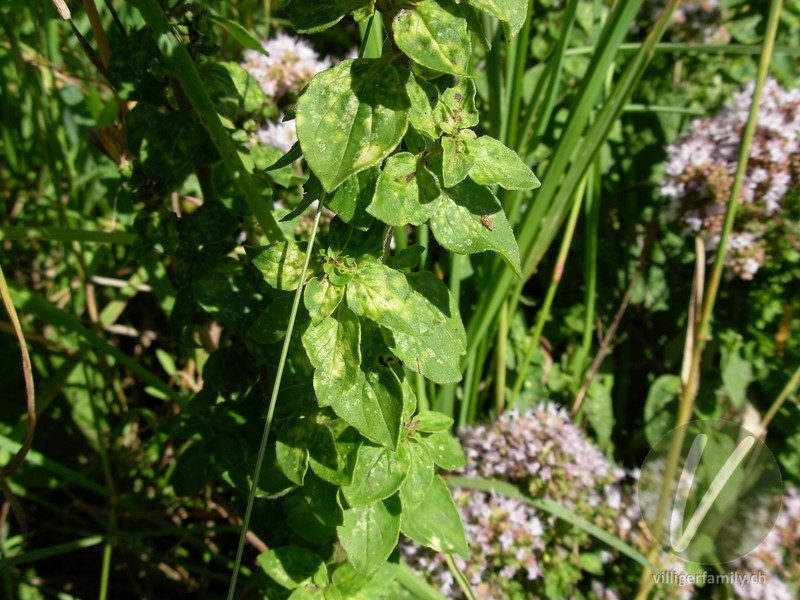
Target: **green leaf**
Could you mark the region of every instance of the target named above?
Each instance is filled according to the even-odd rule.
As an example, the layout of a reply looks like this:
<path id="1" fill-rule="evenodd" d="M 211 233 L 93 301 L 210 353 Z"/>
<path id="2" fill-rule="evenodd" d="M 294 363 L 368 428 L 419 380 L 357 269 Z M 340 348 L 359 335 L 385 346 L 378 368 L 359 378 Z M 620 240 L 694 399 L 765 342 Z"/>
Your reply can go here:
<path id="1" fill-rule="evenodd" d="M 346 295 L 348 307 L 356 314 L 367 318 L 387 328 L 412 334 L 419 333 L 419 326 L 415 322 L 416 316 L 408 305 L 407 300 L 412 291 L 404 274 L 379 263 L 371 263 L 363 266 L 347 286 Z"/>
<path id="2" fill-rule="evenodd" d="M 398 489 L 405 478 L 409 463 L 401 459 L 398 453 L 383 446 L 364 444 L 359 449 L 352 485 L 340 488 L 349 506 L 361 506 L 385 499 L 394 494 Z"/>
<path id="3" fill-rule="evenodd" d="M 416 226 L 425 223 L 434 212 L 441 193 L 437 182 L 425 166 L 420 164 L 420 157 L 404 152 L 390 156 L 379 176 L 374 196 L 367 210 L 371 215 L 392 226 L 402 226 L 408 223 Z"/>
<path id="4" fill-rule="evenodd" d="M 338 501 L 338 495 L 339 487 L 317 476 L 313 471 L 306 474 L 303 486 L 300 490 L 310 510 L 319 521 L 328 527 L 334 527 L 342 524 L 342 510 Z"/>
<path id="5" fill-rule="evenodd" d="M 340 419 L 328 422 L 322 421 L 318 419 L 309 443 L 309 465 L 316 475 L 327 482 L 340 486 L 351 484 L 357 459 L 358 451 L 362 441 L 356 430 Z"/>
<path id="6" fill-rule="evenodd" d="M 327 192 L 331 192 L 350 177 L 379 163 L 391 153 L 402 139 L 407 127 L 409 102 L 397 71 L 386 61 L 378 59 L 344 60 L 338 65 L 315 76 L 299 99 L 297 106 L 297 134 L 307 162 Z M 316 4 L 304 4 L 316 10 Z"/>
<path id="7" fill-rule="evenodd" d="M 451 188 L 458 184 L 465 179 L 475 163 L 475 158 L 469 152 L 465 137 L 460 136 L 446 136 L 442 137 L 441 142 L 443 152 L 442 159 L 442 177 L 443 183 L 446 188 Z"/>
<path id="8" fill-rule="evenodd" d="M 302 417 L 292 422 L 286 423 L 279 432 L 276 447 L 276 456 L 279 466 L 288 479 L 298 485 L 303 485 L 304 478 L 308 467 L 308 443 L 313 433 L 313 426 L 306 417 Z"/>
<path id="9" fill-rule="evenodd" d="M 367 212 L 367 208 L 372 200 L 375 192 L 378 175 L 378 169 L 372 168 L 361 172 L 347 179 L 327 198 L 326 205 L 338 215 L 341 220 L 361 230 L 367 230 L 373 221 Z"/>
<path id="10" fill-rule="evenodd" d="M 290 295 L 283 295 L 278 297 L 264 309 L 250 327 L 247 332 L 248 337 L 261 344 L 273 344 L 282 340 L 285 336 L 287 326 L 294 298 Z"/>
<path id="11" fill-rule="evenodd" d="M 259 564 L 266 573 L 279 584 L 289 589 L 294 589 L 309 582 L 321 587 L 328 583 L 327 569 L 323 559 L 313 552 L 303 548 L 288 546 L 277 548 L 261 554 L 257 557 Z"/>
<path id="12" fill-rule="evenodd" d="M 458 308 L 447 287 L 432 272 L 409 273 L 407 280 L 412 291 L 406 304 L 407 309 L 411 310 L 419 326 L 418 333 L 411 334 L 396 330 L 383 333 L 389 347 L 410 369 L 440 384 L 458 382 L 461 378 L 460 357 L 466 353 L 466 335 Z"/>
<path id="13" fill-rule="evenodd" d="M 345 289 L 342 287 L 333 285 L 326 276 L 321 278 L 313 278 L 307 284 L 304 290 L 304 304 L 310 315 L 312 323 L 316 324 L 330 316 L 343 301 Z"/>
<path id="14" fill-rule="evenodd" d="M 209 20 L 221 27 L 235 40 L 243 46 L 260 52 L 268 57 L 268 54 L 261 44 L 258 39 L 238 23 L 229 19 L 215 15 L 209 15 Z"/>
<path id="15" fill-rule="evenodd" d="M 438 139 L 437 124 L 434 114 L 434 108 L 438 105 L 439 96 L 436 87 L 404 69 L 400 72 L 402 77 L 406 77 L 406 92 L 410 100 L 409 123 L 418 132 L 433 140 Z"/>
<path id="16" fill-rule="evenodd" d="M 408 470 L 407 475 L 400 487 L 400 496 L 405 510 L 416 506 L 426 498 L 428 490 L 433 481 L 436 474 L 434 462 L 430 454 L 423 445 L 407 438 L 400 447 L 400 453 L 408 464 Z"/>
<path id="17" fill-rule="evenodd" d="M 465 558 L 469 556 L 468 546 L 463 524 L 447 486 L 440 476 L 435 476 L 434 480 L 429 487 L 424 501 L 414 506 L 404 506 L 402 515 L 401 530 L 405 535 L 420 544 L 446 554 L 458 554 Z"/>
<path id="18" fill-rule="evenodd" d="M 467 139 L 466 143 L 468 150 L 475 160 L 474 164 L 469 173 L 470 178 L 478 184 L 487 185 L 499 184 L 503 188 L 510 190 L 522 190 L 538 188 L 541 184 L 533 172 L 520 158 L 517 153 L 507 147 L 500 142 L 488 136 L 483 136 L 476 139 Z"/>
<path id="19" fill-rule="evenodd" d="M 294 290 L 299 286 L 305 257 L 305 249 L 299 245 L 291 242 L 280 242 L 266 246 L 245 247 L 246 253 L 256 267 L 263 273 L 265 281 L 274 288 L 289 291 Z"/>
<path id="20" fill-rule="evenodd" d="M 430 220 L 431 229 L 437 241 L 446 249 L 461 254 L 469 254 L 491 250 L 498 252 L 520 277 L 521 274 L 519 250 L 511 228 L 498 201 L 488 189 L 467 179 L 454 188 L 443 190 L 444 201 L 440 202 L 437 210 Z"/>
<path id="21" fill-rule="evenodd" d="M 374 3 L 374 0 L 316 0 L 312 2 L 305 0 L 294 0 L 286 8 L 290 20 L 295 30 L 299 33 L 315 33 L 326 29 L 334 25 L 347 14 L 364 8 Z"/>
<path id="22" fill-rule="evenodd" d="M 361 374 L 359 367 L 361 363 L 361 330 L 360 321 L 347 307 L 340 307 L 335 313 L 317 324 L 311 323 L 302 336 L 302 342 L 311 363 L 315 367 L 314 386 L 319 406 L 329 406 L 350 392 L 357 383 Z"/>
<path id="23" fill-rule="evenodd" d="M 451 0 L 424 0 L 414 7 L 400 10 L 394 18 L 392 29 L 395 43 L 407 56 L 422 66 L 439 72 L 463 76 L 467 75 L 467 65 L 472 52 L 471 41 L 465 20 L 461 15 L 458 5 Z"/>
<path id="24" fill-rule="evenodd" d="M 462 79 L 456 86 L 449 88 L 443 93 L 441 101 L 436 105 L 434 117 L 442 131 L 454 136 L 463 130 L 476 126 L 480 120 L 475 103 L 476 90 L 475 85 L 471 79 Z"/>
<path id="25" fill-rule="evenodd" d="M 388 257 L 386 263 L 390 268 L 398 270 L 405 269 L 412 269 L 417 266 L 422 255 L 425 251 L 425 247 L 418 245 L 412 245 Z"/>
<path id="26" fill-rule="evenodd" d="M 504 22 L 507 26 L 506 33 L 509 38 L 517 35 L 525 23 L 528 7 L 528 0 L 465 0 L 471 5 Z"/>
<path id="27" fill-rule="evenodd" d="M 394 495 L 387 499 L 362 506 L 351 507 L 344 511 L 344 520 L 342 525 L 337 528 L 340 543 L 347 553 L 349 561 L 357 571 L 364 575 L 368 575 L 379 569 L 394 549 L 399 538 L 401 506 L 398 496 Z"/>
<path id="28" fill-rule="evenodd" d="M 724 352 L 722 363 L 721 376 L 725 391 L 734 407 L 739 408 L 743 404 L 746 399 L 747 388 L 753 380 L 753 372 L 751 363 L 747 359 L 742 357 L 741 349 L 742 343 L 737 340 L 731 348 Z"/>
<path id="29" fill-rule="evenodd" d="M 677 399 L 681 386 L 680 376 L 665 373 L 654 380 L 649 389 L 644 408 L 645 433 L 648 443 L 652 446 L 673 427 L 675 410 L 678 401 Z"/>
<path id="30" fill-rule="evenodd" d="M 300 587 L 302 588 L 296 588 L 290 595 L 287 600 L 326 600 L 325 592 L 321 589 Z"/>
<path id="31" fill-rule="evenodd" d="M 466 457 L 463 449 L 458 441 L 450 434 L 446 432 L 439 432 L 420 437 L 420 441 L 427 449 L 431 455 L 435 463 L 441 467 L 448 470 L 456 470 L 464 467 L 466 463 Z"/>
<path id="32" fill-rule="evenodd" d="M 454 422 L 452 418 L 442 413 L 435 411 L 423 411 L 414 416 L 414 424 L 413 428 L 417 431 L 433 433 L 444 432 L 448 431 Z"/>

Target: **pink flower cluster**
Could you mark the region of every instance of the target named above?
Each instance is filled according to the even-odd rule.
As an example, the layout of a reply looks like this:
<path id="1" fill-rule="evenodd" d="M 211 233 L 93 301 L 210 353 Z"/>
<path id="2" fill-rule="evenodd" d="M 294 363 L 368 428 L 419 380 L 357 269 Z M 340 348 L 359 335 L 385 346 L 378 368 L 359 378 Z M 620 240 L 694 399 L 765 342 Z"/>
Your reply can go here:
<path id="1" fill-rule="evenodd" d="M 800 591 L 800 560 L 797 553 L 800 548 L 800 489 L 789 487 L 783 500 L 783 508 L 767 538 L 751 553 L 734 563 L 734 568 L 741 573 L 764 574 L 766 578 L 766 583 L 759 583 L 755 577 L 745 578 L 732 584 L 737 598 L 756 600 L 794 600 Z M 792 582 L 793 589 L 787 582 Z"/>
<path id="2" fill-rule="evenodd" d="M 478 425 L 466 429 L 459 435 L 469 461 L 461 473 L 469 477 L 498 479 L 515 484 L 533 497 L 550 499 L 633 545 L 642 546 L 648 542 L 637 506 L 622 484 L 626 472 L 613 466 L 572 422 L 564 409 L 553 403 L 542 403 L 525 413 L 507 412 L 491 425 Z M 496 494 L 466 489 L 455 489 L 454 498 L 465 525 L 470 551 L 470 561 L 455 557 L 456 565 L 466 576 L 476 594 L 481 600 L 544 597 L 558 579 L 566 588 L 566 596 L 573 597 L 580 584 L 584 596 L 614 600 L 620 597 L 614 581 L 591 575 L 591 581 L 580 581 L 588 574 L 574 566 L 577 554 L 590 553 L 611 569 L 618 555 L 583 531 L 521 501 Z M 448 598 L 463 598 L 442 556 L 408 542 L 401 546 L 404 557 L 414 569 L 430 574 L 429 579 Z M 678 563 L 669 568 L 681 569 Z"/>
<path id="3" fill-rule="evenodd" d="M 254 50 L 248 50 L 244 55 L 242 66 L 258 83 L 267 97 L 278 107 L 295 98 L 306 84 L 318 73 L 331 67 L 333 63 L 329 57 L 321 58 L 308 42 L 279 32 L 274 38 L 262 43 L 268 56 Z M 255 132 L 256 138 L 262 143 L 276 147 L 284 152 L 288 151 L 297 140 L 294 120 L 278 120 L 267 123 Z"/>
<path id="4" fill-rule="evenodd" d="M 734 273 L 744 279 L 751 279 L 761 266 L 771 257 L 770 246 L 774 239 L 791 233 L 793 226 L 782 219 L 782 202 L 792 187 L 800 184 L 800 89 L 786 91 L 774 80 L 769 79 L 765 85 L 759 110 L 756 132 L 752 145 L 733 233 L 729 241 L 727 263 Z M 696 119 L 690 123 L 688 134 L 667 148 L 669 158 L 660 192 L 672 200 L 672 209 L 689 232 L 701 235 L 708 250 L 714 250 L 719 246 L 726 208 L 736 169 L 742 131 L 748 118 L 754 84 L 750 83 L 728 103 L 718 115 L 712 118 Z"/>

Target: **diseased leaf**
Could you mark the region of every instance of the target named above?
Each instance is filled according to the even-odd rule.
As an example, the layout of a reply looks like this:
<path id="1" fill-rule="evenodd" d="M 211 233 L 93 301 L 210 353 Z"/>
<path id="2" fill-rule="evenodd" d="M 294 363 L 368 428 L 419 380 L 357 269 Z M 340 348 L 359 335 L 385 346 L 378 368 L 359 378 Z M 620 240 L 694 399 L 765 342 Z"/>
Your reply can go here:
<path id="1" fill-rule="evenodd" d="M 439 72 L 462 76 L 467 75 L 467 64 L 472 51 L 470 38 L 466 22 L 461 15 L 458 5 L 452 0 L 424 0 L 413 8 L 401 9 L 394 18 L 392 29 L 396 45 L 410 58 L 422 66 Z"/>
<path id="2" fill-rule="evenodd" d="M 409 118 L 410 125 L 418 132 L 433 140 L 438 139 L 434 109 L 438 103 L 438 92 L 434 86 L 404 69 L 399 73 L 405 78 L 406 91 L 410 101 Z"/>
<path id="3" fill-rule="evenodd" d="M 271 578 L 284 587 L 293 589 L 310 582 L 317 586 L 325 586 L 328 581 L 327 570 L 323 559 L 313 552 L 304 548 L 287 546 L 274 549 L 259 555 L 257 559 L 260 565 Z"/>
<path id="4" fill-rule="evenodd" d="M 403 506 L 401 526 L 401 531 L 407 536 L 418 543 L 446 554 L 458 554 L 465 558 L 469 555 L 465 532 L 461 519 L 445 482 L 439 476 L 435 476 L 434 480 L 428 488 L 425 500 L 414 506 Z"/>
<path id="5" fill-rule="evenodd" d="M 361 336 L 360 319 L 345 307 L 341 306 L 333 314 L 317 324 L 311 323 L 302 336 L 302 341 L 311 363 L 315 368 L 314 379 L 314 386 L 319 406 L 329 406 L 352 390 L 360 378 L 361 350 L 360 350 Z"/>
<path id="6" fill-rule="evenodd" d="M 289 291 L 294 290 L 299 286 L 305 257 L 305 249 L 297 244 L 290 242 L 278 242 L 278 243 L 266 246 L 251 247 L 245 247 L 246 253 L 256 267 L 263 273 L 265 281 L 274 288 Z"/>
<path id="7" fill-rule="evenodd" d="M 401 504 L 397 494 L 390 498 L 362 506 L 351 507 L 344 511 L 343 524 L 337 528 L 340 543 L 347 553 L 349 561 L 357 571 L 364 575 L 368 575 L 374 572 L 384 563 L 396 546 L 399 537 Z"/>
<path id="8" fill-rule="evenodd" d="M 408 462 L 403 460 L 398 453 L 385 447 L 371 444 L 363 444 L 359 450 L 352 484 L 340 488 L 349 506 L 358 506 L 367 504 L 387 498 L 396 492 L 405 478 L 408 468 Z"/>
<path id="9" fill-rule="evenodd" d="M 315 33 L 326 29 L 334 25 L 350 12 L 361 10 L 374 4 L 374 0 L 316 0 L 312 2 L 305 0 L 293 0 L 286 8 L 290 20 L 295 30 L 300 33 Z"/>
<path id="10" fill-rule="evenodd" d="M 510 190 L 522 190 L 538 188 L 541 184 L 533 172 L 520 158 L 517 153 L 510 149 L 500 142 L 488 136 L 483 136 L 476 139 L 466 139 L 466 144 L 469 152 L 474 158 L 474 164 L 469 173 L 470 178 L 478 184 L 487 185 L 499 184 L 503 188 Z"/>
<path id="11" fill-rule="evenodd" d="M 453 419 L 445 414 L 435 411 L 423 411 L 414 416 L 414 429 L 417 431 L 435 433 L 448 431 L 453 424 Z"/>
<path id="12" fill-rule="evenodd" d="M 344 288 L 332 284 L 327 277 L 310 279 L 304 290 L 304 304 L 309 313 L 313 324 L 317 324 L 331 315 L 341 303 L 344 297 Z"/>
<path id="13" fill-rule="evenodd" d="M 407 127 L 409 102 L 397 71 L 386 61 L 378 59 L 357 59 L 344 61 L 335 67 L 315 75 L 297 103 L 297 133 L 305 158 L 327 192 L 331 192 L 353 175 L 379 163 L 391 153 L 402 139 Z M 309 8 L 317 5 L 305 3 Z"/>
<path id="14" fill-rule="evenodd" d="M 459 442 L 450 434 L 446 432 L 440 432 L 421 437 L 421 442 L 427 449 L 431 455 L 435 463 L 441 467 L 448 470 L 456 470 L 464 467 L 466 463 L 466 459 L 464 451 Z"/>
<path id="15" fill-rule="evenodd" d="M 391 155 L 379 176 L 374 196 L 367 210 L 371 214 L 385 223 L 394 226 L 402 226 L 406 224 L 421 225 L 427 221 L 436 208 L 436 202 L 441 196 L 439 185 L 424 165 L 419 165 L 419 158 L 407 152 Z"/>
<path id="16" fill-rule="evenodd" d="M 407 475 L 400 487 L 400 496 L 405 510 L 415 507 L 426 498 L 427 492 L 435 477 L 435 464 L 427 449 L 421 444 L 411 441 L 407 438 L 398 450 L 408 464 Z"/>
<path id="17" fill-rule="evenodd" d="M 347 286 L 346 297 L 348 307 L 355 313 L 390 329 L 415 334 L 419 332 L 419 326 L 415 321 L 416 316 L 406 303 L 411 291 L 405 276 L 401 273 L 379 263 L 368 263 L 359 269 L 352 281 Z"/>
<path id="18" fill-rule="evenodd" d="M 430 221 L 431 229 L 437 241 L 446 249 L 457 253 L 468 254 L 491 250 L 499 253 L 514 270 L 517 274 L 521 275 L 519 251 L 516 240 L 499 202 L 488 189 L 467 179 L 455 187 L 443 190 L 444 200 L 438 204 L 438 208 Z"/>
<path id="19" fill-rule="evenodd" d="M 395 572 L 391 563 L 386 563 L 373 574 L 368 577 L 359 574 L 350 563 L 344 562 L 334 571 L 331 577 L 333 585 L 329 590 L 336 590 L 341 593 L 341 600 L 393 600 L 397 598 L 397 593 L 393 586 Z M 326 600 L 338 600 L 335 598 L 326 598 Z"/>
<path id="20" fill-rule="evenodd" d="M 527 14 L 528 6 L 528 0 L 465 0 L 470 4 L 492 16 L 504 22 L 506 26 L 506 33 L 509 38 L 516 36 L 524 25 Z"/>
<path id="21" fill-rule="evenodd" d="M 442 177 L 443 183 L 446 188 L 450 188 L 456 185 L 465 179 L 473 166 L 475 162 L 475 158 L 470 154 L 464 137 L 460 136 L 444 136 L 441 140 L 443 154 L 442 159 Z"/>
<path id="22" fill-rule="evenodd" d="M 341 220 L 361 230 L 367 230 L 373 221 L 366 211 L 374 195 L 378 176 L 378 169 L 372 168 L 361 172 L 347 179 L 332 193 L 328 196 L 326 205 L 338 215 Z"/>
<path id="23" fill-rule="evenodd" d="M 411 369 L 440 384 L 457 382 L 461 380 L 460 358 L 466 351 L 466 335 L 457 306 L 448 289 L 436 276 L 426 270 L 422 272 L 409 274 L 407 279 L 412 291 L 407 305 L 411 308 L 419 326 L 418 333 L 410 334 L 397 330 L 383 333 L 390 349 Z"/>
<path id="24" fill-rule="evenodd" d="M 375 370 L 361 371 L 355 386 L 347 394 L 332 400 L 331 406 L 337 415 L 349 423 L 368 439 L 391 448 L 397 447 L 402 421 L 403 399 L 402 386 L 396 374 L 389 368 L 379 368 Z"/>
<path id="25" fill-rule="evenodd" d="M 464 78 L 455 86 L 447 89 L 443 94 L 441 100 L 435 108 L 434 117 L 442 131 L 450 135 L 455 135 L 463 130 L 471 128 L 478 124 L 479 118 L 475 103 L 476 89 L 472 80 Z"/>

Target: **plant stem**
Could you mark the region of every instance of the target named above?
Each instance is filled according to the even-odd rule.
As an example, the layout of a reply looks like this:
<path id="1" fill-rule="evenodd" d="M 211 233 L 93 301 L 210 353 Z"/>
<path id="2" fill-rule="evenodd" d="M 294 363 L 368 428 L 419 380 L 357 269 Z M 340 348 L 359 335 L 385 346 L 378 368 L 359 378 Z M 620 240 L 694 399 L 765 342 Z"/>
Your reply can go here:
<path id="1" fill-rule="evenodd" d="M 792 395 L 800 382 L 800 367 L 799 365 L 790 379 L 784 387 L 775 401 L 762 420 L 761 425 L 762 430 L 766 430 L 769 424 L 788 397 Z"/>
<path id="2" fill-rule="evenodd" d="M 535 325 L 529 337 L 529 343 L 522 363 L 518 369 L 516 379 L 509 403 L 513 408 L 517 400 L 534 352 L 538 347 L 544 326 L 550 315 L 551 306 L 562 277 L 566 261 L 572 241 L 588 177 L 584 177 L 577 191 L 577 199 L 573 205 L 556 262 L 553 271 L 550 284 L 542 306 L 538 312 Z"/>
<path id="3" fill-rule="evenodd" d="M 291 341 L 306 276 L 323 208 L 325 197 L 324 192 L 320 198 L 310 235 L 300 279 L 300 284 L 296 290 L 274 382 L 257 458 L 252 482 L 244 517 L 227 599 L 233 600 L 245 542 L 256 494 L 257 485 L 259 480 L 278 395 Z"/>
<path id="4" fill-rule="evenodd" d="M 729 240 L 736 215 L 752 142 L 755 132 L 762 92 L 769 70 L 783 0 L 771 0 L 762 52 L 760 57 L 757 77 L 747 122 L 743 131 L 734 180 L 727 206 L 725 220 L 715 260 L 706 291 L 696 337 L 688 379 L 682 390 L 675 426 L 677 430 L 671 441 L 653 533 L 655 551 L 662 533 L 662 523 L 673 488 L 673 482 L 685 436 L 685 428 L 681 427 L 688 422 L 693 412 L 699 378 L 700 361 L 709 335 L 710 324 L 724 266 Z M 653 585 L 652 578 L 648 576 L 649 569 L 644 568 L 640 579 L 638 599 L 644 599 Z"/>
<path id="5" fill-rule="evenodd" d="M 506 382 L 506 364 L 508 329 L 508 304 L 506 301 L 500 311 L 499 325 L 497 332 L 497 341 L 496 370 L 495 395 L 496 399 L 495 404 L 496 415 L 500 415 L 503 411 L 505 406 Z"/>

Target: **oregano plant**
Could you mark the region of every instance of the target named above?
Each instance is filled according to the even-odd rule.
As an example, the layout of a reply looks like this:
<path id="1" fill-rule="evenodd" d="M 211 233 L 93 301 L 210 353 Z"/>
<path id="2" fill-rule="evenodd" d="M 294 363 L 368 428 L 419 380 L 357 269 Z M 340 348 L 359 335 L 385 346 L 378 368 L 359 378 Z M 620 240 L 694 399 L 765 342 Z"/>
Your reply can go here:
<path id="1" fill-rule="evenodd" d="M 473 32 L 468 18 L 476 8 L 502 20 L 508 36 L 516 35 L 525 19 L 527 0 L 472 0 L 459 4 L 452 0 L 293 0 L 286 9 L 298 33 L 322 32 L 350 14 L 357 19 L 382 19 L 387 39 L 381 57 L 348 59 L 314 77 L 300 95 L 296 107 L 298 143 L 279 165 L 302 155 L 310 171 L 301 208 L 320 200 L 310 242 L 290 240 L 247 249 L 247 254 L 272 288 L 295 293 L 308 313 L 299 337 L 313 371 L 314 403 L 300 403 L 279 429 L 273 457 L 289 484 L 302 491 L 299 529 L 336 531 L 334 544 L 321 534 L 314 550 L 293 546 L 276 547 L 259 557 L 262 568 L 293 599 L 387 598 L 392 578 L 386 564 L 401 534 L 445 554 L 467 555 L 465 532 L 449 490 L 437 470 L 462 468 L 465 454 L 451 433 L 452 419 L 440 413 L 419 410 L 409 374 L 415 372 L 437 384 L 458 383 L 467 340 L 457 303 L 437 275 L 417 268 L 422 248 L 414 246 L 393 254 L 389 246 L 394 227 L 428 225 L 440 247 L 462 255 L 494 250 L 520 275 L 520 257 L 513 231 L 493 191 L 497 186 L 512 190 L 533 189 L 540 183 L 516 153 L 497 140 L 474 132 L 479 123 L 475 86 L 469 74 Z M 317 245 L 315 238 L 323 206 L 336 214 Z"/>

